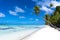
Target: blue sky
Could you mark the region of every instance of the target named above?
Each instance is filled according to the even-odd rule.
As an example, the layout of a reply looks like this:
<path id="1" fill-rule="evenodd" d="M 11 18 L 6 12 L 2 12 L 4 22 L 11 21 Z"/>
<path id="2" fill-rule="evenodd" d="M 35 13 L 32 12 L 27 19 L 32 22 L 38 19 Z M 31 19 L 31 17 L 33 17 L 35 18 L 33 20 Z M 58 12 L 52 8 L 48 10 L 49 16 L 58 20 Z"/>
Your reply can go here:
<path id="1" fill-rule="evenodd" d="M 56 6 L 60 6 L 60 1 L 58 0 L 0 0 L 0 24 L 8 23 L 9 24 L 44 24 L 45 23 L 43 19 L 44 15 L 48 13 L 48 14 L 52 14 L 52 11 L 53 13 Z M 40 13 L 37 17 L 33 12 L 33 7 L 36 5 L 40 6 Z M 51 8 L 50 9 L 49 5 L 51 2 L 54 6 Z M 42 18 L 41 19 L 41 17 L 42 17 Z"/>

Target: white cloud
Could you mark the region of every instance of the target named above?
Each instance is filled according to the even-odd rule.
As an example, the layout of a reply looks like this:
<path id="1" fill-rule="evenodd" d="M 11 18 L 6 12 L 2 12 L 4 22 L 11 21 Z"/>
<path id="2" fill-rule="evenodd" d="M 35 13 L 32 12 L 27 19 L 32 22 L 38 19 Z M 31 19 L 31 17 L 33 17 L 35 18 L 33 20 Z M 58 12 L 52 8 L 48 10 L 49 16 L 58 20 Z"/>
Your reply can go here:
<path id="1" fill-rule="evenodd" d="M 22 13 L 26 12 L 22 9 L 18 7 L 17 8 L 16 6 L 14 11 L 10 10 L 9 9 L 9 13 L 12 15 L 16 15 L 14 16 L 19 15 L 16 13 L 20 12 Z"/>
<path id="2" fill-rule="evenodd" d="M 39 19 L 35 19 L 35 21 L 39 21 Z"/>
<path id="3" fill-rule="evenodd" d="M 42 6 L 42 7 L 40 7 L 40 10 L 42 10 L 45 11 L 46 13 L 52 13 L 53 11 L 51 8 L 47 8 L 50 7 L 50 3 L 55 4 L 53 7 L 55 7 L 56 5 L 60 5 L 60 4 L 58 4 L 58 2 L 56 0 L 41 0 L 41 1 L 36 2 L 37 0 L 35 0 L 36 4 L 39 6 Z M 47 7 L 47 6 L 49 6 Z"/>
<path id="4" fill-rule="evenodd" d="M 15 11 L 18 12 L 24 13 L 25 12 L 22 8 L 17 7 L 16 6 Z"/>
<path id="5" fill-rule="evenodd" d="M 60 2 L 55 1 L 51 1 L 51 4 L 52 2 L 54 9 L 56 6 L 60 6 Z"/>
<path id="6" fill-rule="evenodd" d="M 50 13 L 54 11 L 53 10 L 49 8 L 45 7 L 47 6 L 42 6 L 42 8 L 39 8 L 42 10 L 46 12 L 46 13 Z"/>
<path id="7" fill-rule="evenodd" d="M 31 0 L 33 1 L 38 5 L 46 5 L 46 4 L 51 2 L 53 0 Z"/>
<path id="8" fill-rule="evenodd" d="M 5 14 L 1 13 L 0 12 L 0 17 L 5 17 Z"/>
<path id="9" fill-rule="evenodd" d="M 16 12 L 9 10 L 9 12 L 11 15 L 15 15 L 16 17 L 17 13 Z"/>
<path id="10" fill-rule="evenodd" d="M 57 7 L 55 6 L 60 6 L 60 2 L 59 2 L 55 0 L 43 0 L 39 1 L 35 0 L 36 1 L 33 0 L 32 1 L 36 2 L 37 5 L 46 6 L 50 7 L 51 2 L 53 5 L 52 9 L 53 8 Z"/>
<path id="11" fill-rule="evenodd" d="M 56 1 L 57 0 L 53 0 L 49 2 L 45 2 L 44 5 L 46 6 L 50 6 L 51 2 L 53 4 L 52 8 L 55 8 L 56 6 L 60 6 L 60 2 Z"/>
<path id="12" fill-rule="evenodd" d="M 31 1 L 37 2 L 39 0 L 33 0 Z"/>
<path id="13" fill-rule="evenodd" d="M 19 16 L 19 18 L 25 18 L 25 16 Z"/>

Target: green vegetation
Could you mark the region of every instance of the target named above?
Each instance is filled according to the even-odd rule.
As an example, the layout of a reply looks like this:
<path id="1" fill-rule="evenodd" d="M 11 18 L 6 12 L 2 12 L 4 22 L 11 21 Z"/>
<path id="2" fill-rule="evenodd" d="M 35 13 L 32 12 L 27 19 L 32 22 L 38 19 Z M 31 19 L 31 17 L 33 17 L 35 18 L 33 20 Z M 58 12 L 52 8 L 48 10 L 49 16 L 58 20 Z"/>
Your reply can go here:
<path id="1" fill-rule="evenodd" d="M 51 3 L 50 6 L 51 7 L 54 5 Z"/>
<path id="2" fill-rule="evenodd" d="M 45 20 L 45 24 L 47 24 L 50 25 L 50 23 L 57 27 L 60 28 L 60 6 L 56 6 L 55 11 L 51 15 L 50 14 L 46 14 L 44 18 L 47 19 Z M 37 6 L 34 7 L 35 14 L 38 15 L 40 11 L 40 8 Z M 50 7 L 52 7 L 53 6 L 53 4 L 50 4 Z M 47 21 L 49 21 L 48 23 Z M 49 23 L 49 22 L 51 22 Z"/>
<path id="3" fill-rule="evenodd" d="M 38 14 L 39 16 L 40 8 L 39 6 L 35 6 L 34 8 L 34 12 L 37 16 Z"/>
<path id="4" fill-rule="evenodd" d="M 60 28 L 60 6 L 57 6 L 56 9 L 52 15 L 48 15 L 48 17 L 46 17 L 47 13 L 45 16 L 48 20 L 49 21 L 55 26 Z M 47 21 L 46 24 L 48 24 Z"/>

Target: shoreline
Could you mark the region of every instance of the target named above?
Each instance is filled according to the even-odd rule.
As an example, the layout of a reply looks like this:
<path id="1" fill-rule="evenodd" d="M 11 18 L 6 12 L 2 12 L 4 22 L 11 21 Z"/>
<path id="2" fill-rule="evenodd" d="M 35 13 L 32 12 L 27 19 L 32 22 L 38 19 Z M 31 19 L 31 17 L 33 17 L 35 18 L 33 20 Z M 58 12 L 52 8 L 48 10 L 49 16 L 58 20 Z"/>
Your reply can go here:
<path id="1" fill-rule="evenodd" d="M 60 31 L 57 30 L 49 26 L 45 26 L 45 28 L 43 28 L 40 30 L 39 30 L 35 33 L 34 34 L 27 37 L 22 40 L 60 40 Z"/>
<path id="2" fill-rule="evenodd" d="M 14 32 L 2 35 L 0 35 L 0 40 L 18 40 L 31 33 L 37 29 L 30 29 L 32 30 L 27 30 Z"/>

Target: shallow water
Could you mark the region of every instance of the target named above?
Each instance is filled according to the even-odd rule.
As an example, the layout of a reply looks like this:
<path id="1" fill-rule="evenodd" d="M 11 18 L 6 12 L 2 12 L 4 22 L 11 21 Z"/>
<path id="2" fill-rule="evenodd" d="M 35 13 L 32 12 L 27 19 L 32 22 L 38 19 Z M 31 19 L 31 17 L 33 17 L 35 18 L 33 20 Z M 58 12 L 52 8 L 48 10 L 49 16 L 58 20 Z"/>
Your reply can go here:
<path id="1" fill-rule="evenodd" d="M 22 31 L 35 29 L 40 28 L 40 25 L 0 25 L 0 35 L 1 35 L 9 33 L 21 31 L 20 32 Z M 42 27 L 42 26 L 41 25 L 41 27 Z"/>

